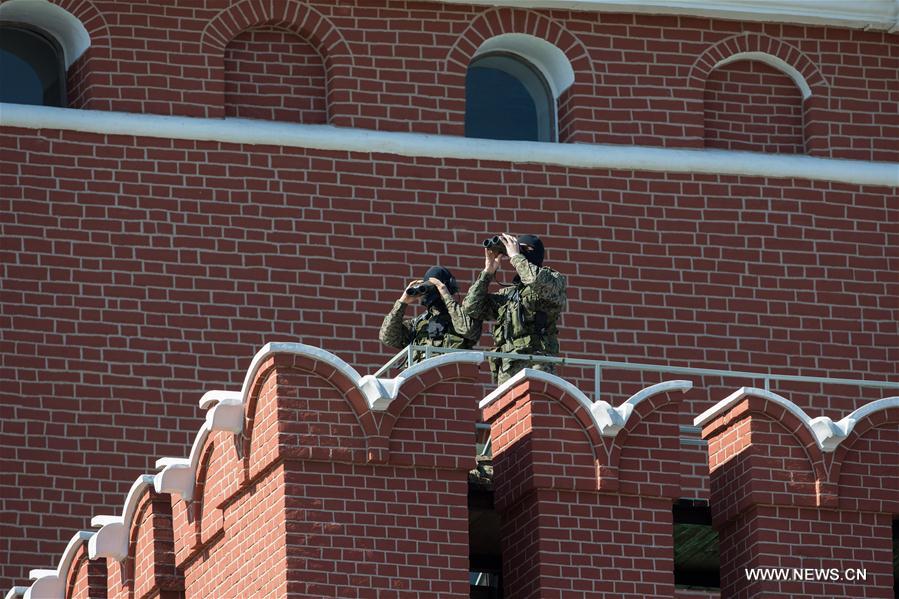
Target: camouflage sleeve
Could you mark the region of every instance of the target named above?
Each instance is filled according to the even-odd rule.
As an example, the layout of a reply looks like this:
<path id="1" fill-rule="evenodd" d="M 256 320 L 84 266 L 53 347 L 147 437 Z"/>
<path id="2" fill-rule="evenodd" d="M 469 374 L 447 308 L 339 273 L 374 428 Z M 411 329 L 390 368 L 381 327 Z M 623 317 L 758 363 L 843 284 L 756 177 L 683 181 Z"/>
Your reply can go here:
<path id="1" fill-rule="evenodd" d="M 379 340 L 384 344 L 394 348 L 401 349 L 407 346 L 412 337 L 411 328 L 407 323 L 403 321 L 403 316 L 407 305 L 398 299 L 390 311 L 386 316 L 379 331 Z"/>
<path id="2" fill-rule="evenodd" d="M 453 328 L 457 334 L 465 338 L 476 342 L 480 338 L 482 331 L 482 322 L 467 315 L 460 304 L 448 293 L 441 296 L 451 317 Z"/>
<path id="3" fill-rule="evenodd" d="M 466 315 L 472 319 L 482 321 L 496 320 L 499 304 L 497 295 L 488 293 L 488 288 L 494 276 L 485 271 L 481 271 L 480 275 L 471 286 L 462 303 L 462 310 Z"/>
<path id="4" fill-rule="evenodd" d="M 565 277 L 550 268 L 539 267 L 530 263 L 523 255 L 519 254 L 511 258 L 511 262 L 516 269 L 521 280 L 526 285 L 530 285 L 536 292 L 542 302 L 559 309 L 563 309 L 566 302 L 566 284 Z"/>

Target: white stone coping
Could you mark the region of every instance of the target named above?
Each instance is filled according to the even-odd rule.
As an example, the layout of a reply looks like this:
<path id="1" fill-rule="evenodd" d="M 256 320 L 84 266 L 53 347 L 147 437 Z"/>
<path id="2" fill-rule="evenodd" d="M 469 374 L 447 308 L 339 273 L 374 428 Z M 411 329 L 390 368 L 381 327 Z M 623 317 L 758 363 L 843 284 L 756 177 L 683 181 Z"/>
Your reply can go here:
<path id="1" fill-rule="evenodd" d="M 23 598 L 25 593 L 28 589 L 28 587 L 22 586 L 12 586 L 7 592 L 4 597 L 4 599 L 18 599 Z"/>
<path id="2" fill-rule="evenodd" d="M 354 383 L 362 394 L 371 410 L 384 411 L 398 395 L 403 382 L 425 371 L 448 364 L 479 364 L 483 359 L 483 352 L 456 352 L 422 361 L 403 371 L 398 377 L 390 379 L 380 379 L 370 375 L 362 376 L 351 366 L 337 356 L 320 348 L 300 343 L 275 342 L 266 344 L 253 358 L 244 380 L 241 391 L 211 391 L 204 394 L 199 403 L 201 408 L 208 409 L 205 421 L 198 431 L 187 458 L 164 457 L 156 460 L 156 467 L 162 470 L 155 475 L 153 486 L 157 493 L 169 493 L 180 497 L 187 502 L 193 501 L 197 473 L 202 452 L 209 434 L 213 431 L 227 431 L 237 434 L 243 432 L 244 412 L 252 387 L 262 363 L 272 355 L 283 354 L 307 357 L 326 363 Z"/>
<path id="3" fill-rule="evenodd" d="M 482 410 L 504 396 L 513 388 L 525 380 L 531 380 L 547 383 L 570 395 L 588 411 L 597 429 L 602 436 L 614 437 L 623 429 L 634 409 L 639 403 L 652 396 L 662 393 L 674 391 L 685 392 L 692 388 L 692 382 L 685 380 L 671 380 L 649 386 L 637 392 L 616 408 L 601 399 L 593 403 L 581 390 L 571 383 L 553 374 L 529 368 L 525 368 L 485 397 L 478 405 Z"/>
<path id="4" fill-rule="evenodd" d="M 893 0 L 642 0 L 638 3 L 631 0 L 439 0 L 447 4 L 459 4 L 603 12 L 682 15 L 737 20 L 813 24 L 888 31 L 895 32 L 899 27 L 899 5 Z"/>
<path id="5" fill-rule="evenodd" d="M 736 175 L 831 181 L 867 185 L 899 187 L 899 163 L 833 159 L 790 154 L 774 154 L 713 149 L 679 149 L 607 144 L 575 144 L 477 139 L 454 136 L 380 131 L 233 118 L 215 119 L 153 115 L 0 103 L 0 125 L 32 129 L 58 129 L 104 134 L 190 140 L 207 140 L 228 143 L 264 145 L 407 156 L 557 165 L 572 168 L 638 170 L 663 172 Z"/>
<path id="6" fill-rule="evenodd" d="M 138 477 L 132 485 L 126 497 L 121 516 L 102 515 L 93 517 L 90 525 L 100 528 L 88 542 L 88 552 L 90 559 L 109 558 L 119 561 L 125 560 L 128 553 L 131 526 L 135 515 L 138 503 L 145 490 L 153 486 L 154 476 L 149 474 L 145 474 Z"/>
<path id="7" fill-rule="evenodd" d="M 694 426 L 704 426 L 728 410 L 744 398 L 752 396 L 766 399 L 783 407 L 798 418 L 810 431 L 817 445 L 822 452 L 833 452 L 849 435 L 858 421 L 877 411 L 893 407 L 899 407 L 899 396 L 888 397 L 865 404 L 837 422 L 826 416 L 812 418 L 800 407 L 786 398 L 767 390 L 749 387 L 742 387 L 701 414 L 694 419 Z"/>
<path id="8" fill-rule="evenodd" d="M 420 361 L 400 373 L 397 377 L 389 379 L 383 378 L 377 378 L 372 375 L 367 375 L 358 380 L 357 385 L 365 396 L 371 409 L 375 411 L 384 411 L 397 396 L 403 383 L 407 380 L 427 371 L 451 364 L 480 364 L 484 359 L 484 352 L 472 351 L 462 351 L 445 354 Z"/>
<path id="9" fill-rule="evenodd" d="M 79 19 L 64 9 L 45 0 L 8 0 L 0 5 L 0 20 L 10 21 L 29 24 L 40 29 L 53 36 L 59 43 L 63 51 L 66 70 L 91 46 L 90 35 Z"/>
<path id="10" fill-rule="evenodd" d="M 91 531 L 78 531 L 70 540 L 63 552 L 59 563 L 56 569 L 34 569 L 29 572 L 29 577 L 35 581 L 25 590 L 23 595 L 24 599 L 65 599 L 67 575 L 72 565 L 75 555 L 82 544 L 89 541 L 95 533 Z M 8 592 L 7 597 L 11 596 Z"/>

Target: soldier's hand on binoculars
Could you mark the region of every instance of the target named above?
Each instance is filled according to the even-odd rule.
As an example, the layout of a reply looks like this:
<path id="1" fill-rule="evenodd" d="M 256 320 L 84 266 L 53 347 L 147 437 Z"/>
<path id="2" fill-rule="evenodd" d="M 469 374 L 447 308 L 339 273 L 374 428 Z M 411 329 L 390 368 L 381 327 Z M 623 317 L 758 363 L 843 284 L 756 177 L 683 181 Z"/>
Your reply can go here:
<path id="1" fill-rule="evenodd" d="M 434 277 L 429 277 L 428 282 L 434 285 L 437 289 L 439 293 L 444 294 L 447 289 L 445 284 L 441 280 Z"/>
<path id="2" fill-rule="evenodd" d="M 516 237 L 510 234 L 502 234 L 500 237 L 502 242 L 506 249 L 507 254 L 510 259 L 516 255 L 520 254 L 520 250 L 519 243 Z"/>
<path id="3" fill-rule="evenodd" d="M 408 284 L 403 287 L 403 293 L 400 299 L 403 303 L 407 304 L 411 304 L 415 302 L 417 298 L 414 296 L 410 296 L 405 291 L 411 287 L 414 287 L 423 283 L 423 280 L 414 280 Z"/>
<path id="4" fill-rule="evenodd" d="M 485 271 L 490 274 L 494 274 L 499 267 L 501 263 L 502 255 L 495 253 L 489 249 L 485 248 Z"/>

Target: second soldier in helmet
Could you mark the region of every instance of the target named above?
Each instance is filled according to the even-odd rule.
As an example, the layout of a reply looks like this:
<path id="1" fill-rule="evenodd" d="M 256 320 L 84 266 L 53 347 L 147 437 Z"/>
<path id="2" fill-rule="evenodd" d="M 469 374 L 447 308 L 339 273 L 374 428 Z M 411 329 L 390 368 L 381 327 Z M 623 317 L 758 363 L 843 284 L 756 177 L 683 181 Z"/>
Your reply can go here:
<path id="1" fill-rule="evenodd" d="M 380 329 L 379 338 L 382 343 L 398 349 L 403 348 L 410 344 L 463 349 L 472 348 L 477 342 L 481 334 L 482 322 L 465 315 L 453 296 L 459 290 L 455 279 L 447 268 L 435 266 L 427 270 L 422 280 L 413 281 L 405 287 L 402 295 L 385 318 Z M 427 311 L 414 319 L 406 320 L 404 316 L 408 305 L 420 301 Z M 423 295 L 412 295 L 407 291 L 423 285 L 427 288 Z M 422 352 L 417 352 L 412 360 L 417 361 L 423 358 Z"/>

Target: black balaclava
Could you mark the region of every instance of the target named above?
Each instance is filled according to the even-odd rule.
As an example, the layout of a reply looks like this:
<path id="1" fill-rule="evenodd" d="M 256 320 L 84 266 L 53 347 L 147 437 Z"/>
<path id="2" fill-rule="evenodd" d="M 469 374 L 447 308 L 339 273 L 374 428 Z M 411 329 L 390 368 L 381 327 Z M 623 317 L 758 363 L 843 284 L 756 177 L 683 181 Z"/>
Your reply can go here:
<path id="1" fill-rule="evenodd" d="M 522 235 L 517 238 L 518 242 L 521 246 L 531 246 L 534 250 L 527 250 L 521 249 L 522 253 L 529 262 L 537 266 L 542 266 L 545 254 L 544 246 L 541 240 L 535 235 Z"/>
<path id="2" fill-rule="evenodd" d="M 431 277 L 436 278 L 444 283 L 452 295 L 458 291 L 458 287 L 455 279 L 452 274 L 448 269 L 439 266 L 435 266 L 428 269 L 423 278 L 423 281 L 426 285 Z M 433 306 L 441 311 L 446 311 L 446 307 L 438 291 L 435 287 L 428 290 L 422 298 L 422 304 L 429 308 Z"/>

